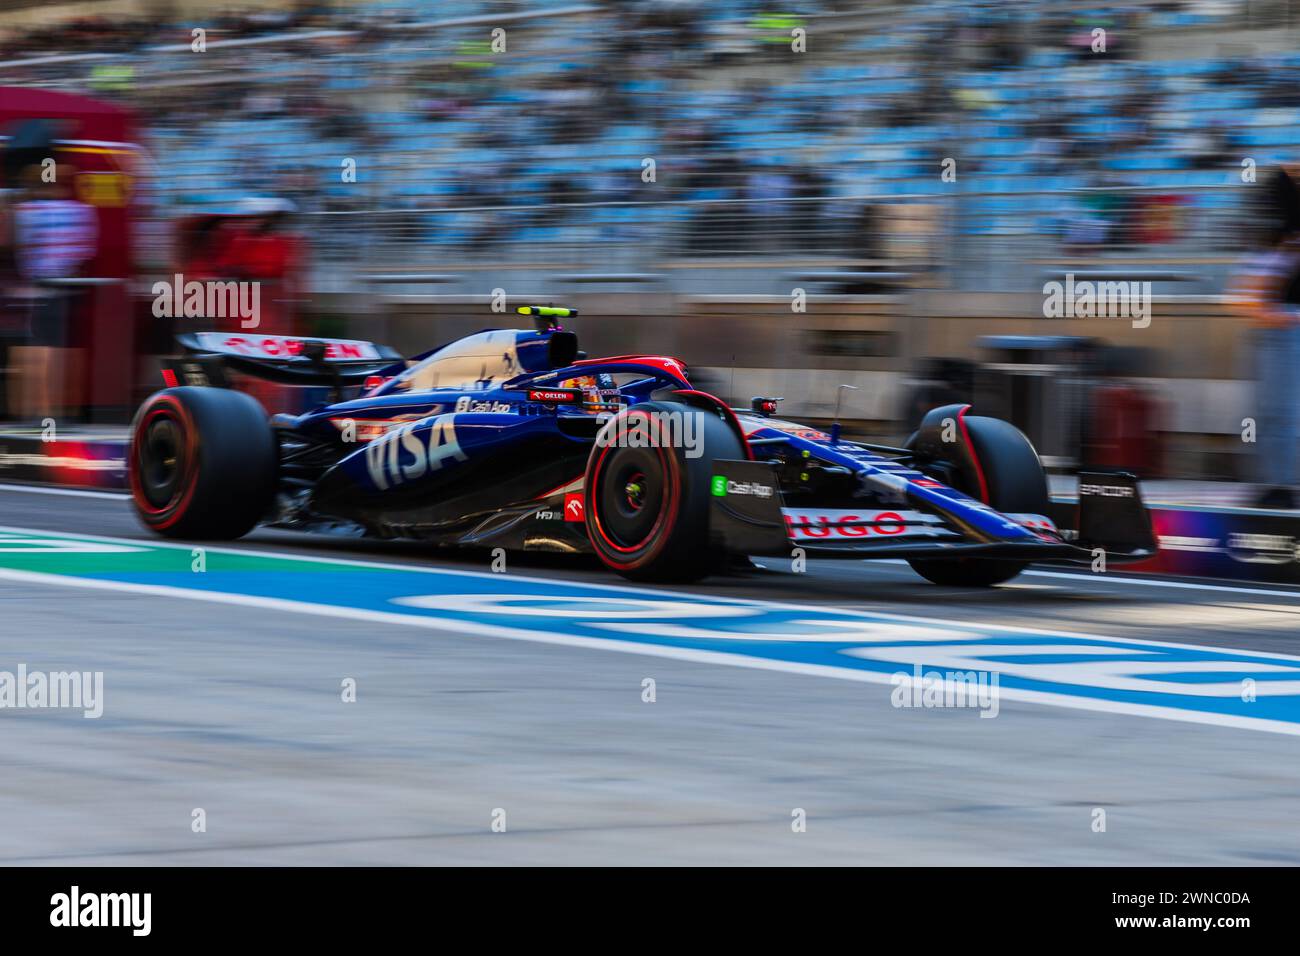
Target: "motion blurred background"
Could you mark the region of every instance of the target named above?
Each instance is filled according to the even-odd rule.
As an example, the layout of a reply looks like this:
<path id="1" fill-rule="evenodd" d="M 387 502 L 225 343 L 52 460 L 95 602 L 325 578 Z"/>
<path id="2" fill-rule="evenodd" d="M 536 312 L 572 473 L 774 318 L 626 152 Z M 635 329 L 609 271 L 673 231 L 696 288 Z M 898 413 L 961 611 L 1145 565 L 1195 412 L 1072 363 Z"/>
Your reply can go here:
<path id="1" fill-rule="evenodd" d="M 890 441 L 906 435 L 922 407 L 958 399 L 1022 425 L 1053 468 L 1116 467 L 1162 477 L 1245 479 L 1253 469 L 1241 425 L 1255 407 L 1248 324 L 1224 300 L 1230 276 L 1251 245 L 1266 170 L 1295 158 L 1300 141 L 1300 13 L 1290 1 L 1202 0 L 1114 4 L 804 0 L 784 4 L 731 0 L 244 3 L 223 13 L 210 3 L 91 0 L 60 4 L 0 2 L 0 117 L 8 214 L 47 143 L 75 178 L 71 195 L 95 208 L 99 223 L 90 255 L 56 285 L 69 300 L 62 379 L 51 402 L 59 421 L 120 424 L 160 381 L 157 363 L 177 331 L 222 323 L 155 316 L 151 289 L 158 280 L 232 278 L 262 282 L 263 332 L 378 339 L 410 355 L 505 319 L 490 307 L 542 300 L 579 307 L 578 333 L 591 354 L 641 351 L 680 355 L 702 386 L 739 405 L 756 395 L 784 396 L 783 415 L 828 420 L 840 399 L 849 432 Z M 1066 278 L 1151 282 L 1150 324 L 1119 318 L 1045 318 L 1045 285 Z M 20 251 L 6 228 L 3 366 L 7 381 L 30 371 Z M 7 390 L 2 418 L 31 425 L 43 420 Z M 262 399 L 291 411 L 312 397 L 280 390 Z"/>

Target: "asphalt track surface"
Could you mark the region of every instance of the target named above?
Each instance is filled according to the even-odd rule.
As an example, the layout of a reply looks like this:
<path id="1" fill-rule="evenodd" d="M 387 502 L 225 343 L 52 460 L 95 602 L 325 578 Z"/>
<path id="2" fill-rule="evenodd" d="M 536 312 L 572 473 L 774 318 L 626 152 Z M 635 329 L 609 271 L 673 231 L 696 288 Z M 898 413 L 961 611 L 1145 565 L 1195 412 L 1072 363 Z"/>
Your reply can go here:
<path id="1" fill-rule="evenodd" d="M 1300 735 L 1004 699 L 995 720 L 965 708 L 895 708 L 888 685 L 682 657 L 458 631 L 454 621 L 433 628 L 171 596 L 131 587 L 96 589 L 48 578 L 0 577 L 0 668 L 104 671 L 106 712 L 96 721 L 67 710 L 0 711 L 2 864 L 339 864 L 896 864 L 1263 865 L 1300 863 Z M 670 599 L 673 593 L 944 621 L 978 633 L 1006 627 L 1300 657 L 1300 590 L 1053 572 L 1027 574 L 1010 586 L 974 592 L 935 587 L 897 564 L 812 562 L 802 576 L 773 568 L 645 594 Z M 154 543 L 121 497 L 58 494 L 2 486 L 0 526 Z M 488 558 L 403 545 L 260 531 L 236 545 L 246 551 L 356 561 L 436 571 L 486 572 Z M 563 587 L 624 583 L 583 559 L 511 557 L 500 587 L 517 575 Z M 341 702 L 340 681 L 357 680 L 357 702 Z M 206 814 L 206 832 L 192 830 L 194 808 Z M 642 700 L 645 679 L 655 680 L 655 702 Z M 803 833 L 791 827 L 799 809 L 807 816 Z"/>

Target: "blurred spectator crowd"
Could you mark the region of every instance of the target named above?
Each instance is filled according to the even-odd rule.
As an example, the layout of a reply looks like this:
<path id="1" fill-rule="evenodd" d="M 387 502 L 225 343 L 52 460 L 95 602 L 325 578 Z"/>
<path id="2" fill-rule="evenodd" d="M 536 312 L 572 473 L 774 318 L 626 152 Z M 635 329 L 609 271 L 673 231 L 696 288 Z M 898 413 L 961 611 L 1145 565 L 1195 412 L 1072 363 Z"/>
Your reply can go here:
<path id="1" fill-rule="evenodd" d="M 1264 40 L 1276 23 L 1253 18 L 1268 4 L 1181 2 L 1079 5 L 1037 0 L 1014 4 L 958 0 L 921 4 L 804 0 L 789 4 L 728 0 L 448 2 L 304 3 L 247 15 L 82 22 L 6 36 L 2 83 L 29 83 L 98 93 L 131 105 L 145 123 L 163 206 L 177 216 L 225 208 L 252 195 L 292 201 L 326 256 L 366 243 L 499 255 L 506 246 L 664 245 L 689 254 L 836 252 L 876 257 L 902 209 L 927 211 L 956 198 L 943 227 L 958 238 L 1051 237 L 1068 249 L 1164 248 L 1201 253 L 1236 249 L 1244 165 L 1290 160 L 1300 142 L 1300 55 L 1267 46 L 1224 53 L 1213 44 L 1216 30 L 1247 28 Z M 15 66 L 14 59 L 91 53 L 117 55 Z M 190 51 L 191 27 L 207 29 L 207 52 Z"/>

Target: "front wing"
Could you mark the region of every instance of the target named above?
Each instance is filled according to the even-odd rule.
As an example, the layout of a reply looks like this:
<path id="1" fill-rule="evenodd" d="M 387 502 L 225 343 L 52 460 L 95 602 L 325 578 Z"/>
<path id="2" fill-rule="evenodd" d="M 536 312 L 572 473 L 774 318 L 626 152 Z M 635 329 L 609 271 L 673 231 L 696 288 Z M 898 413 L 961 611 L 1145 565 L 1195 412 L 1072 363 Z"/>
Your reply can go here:
<path id="1" fill-rule="evenodd" d="M 710 510 L 710 530 L 728 552 L 757 555 L 789 555 L 795 547 L 817 557 L 912 559 L 962 557 L 1028 561 L 1092 562 L 1099 553 L 1118 563 L 1146 560 L 1156 553 L 1155 537 L 1135 479 L 1127 475 L 1081 475 L 1078 517 L 1075 529 L 1060 529 L 1044 515 L 1008 514 L 1001 516 L 1036 535 L 1032 539 L 975 540 L 948 516 L 918 506 L 913 499 L 889 511 L 872 506 L 857 510 L 789 507 L 784 503 L 775 467 L 765 462 L 714 460 Z"/>

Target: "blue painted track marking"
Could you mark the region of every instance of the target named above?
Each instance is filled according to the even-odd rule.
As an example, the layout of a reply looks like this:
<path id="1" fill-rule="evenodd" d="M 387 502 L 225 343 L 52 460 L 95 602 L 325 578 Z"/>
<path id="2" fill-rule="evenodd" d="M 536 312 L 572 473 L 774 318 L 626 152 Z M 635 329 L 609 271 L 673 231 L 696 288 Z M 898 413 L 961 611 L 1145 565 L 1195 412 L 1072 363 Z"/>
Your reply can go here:
<path id="1" fill-rule="evenodd" d="M 0 578 L 200 600 L 423 627 L 463 634 L 528 640 L 888 684 L 917 665 L 926 671 L 996 673 L 1002 699 L 1296 734 L 1300 734 L 1300 658 L 1269 653 L 1103 637 L 978 622 L 935 619 L 779 602 L 755 601 L 544 578 L 216 548 L 205 548 L 206 571 L 192 571 L 192 546 L 13 529 L 0 529 Z"/>

